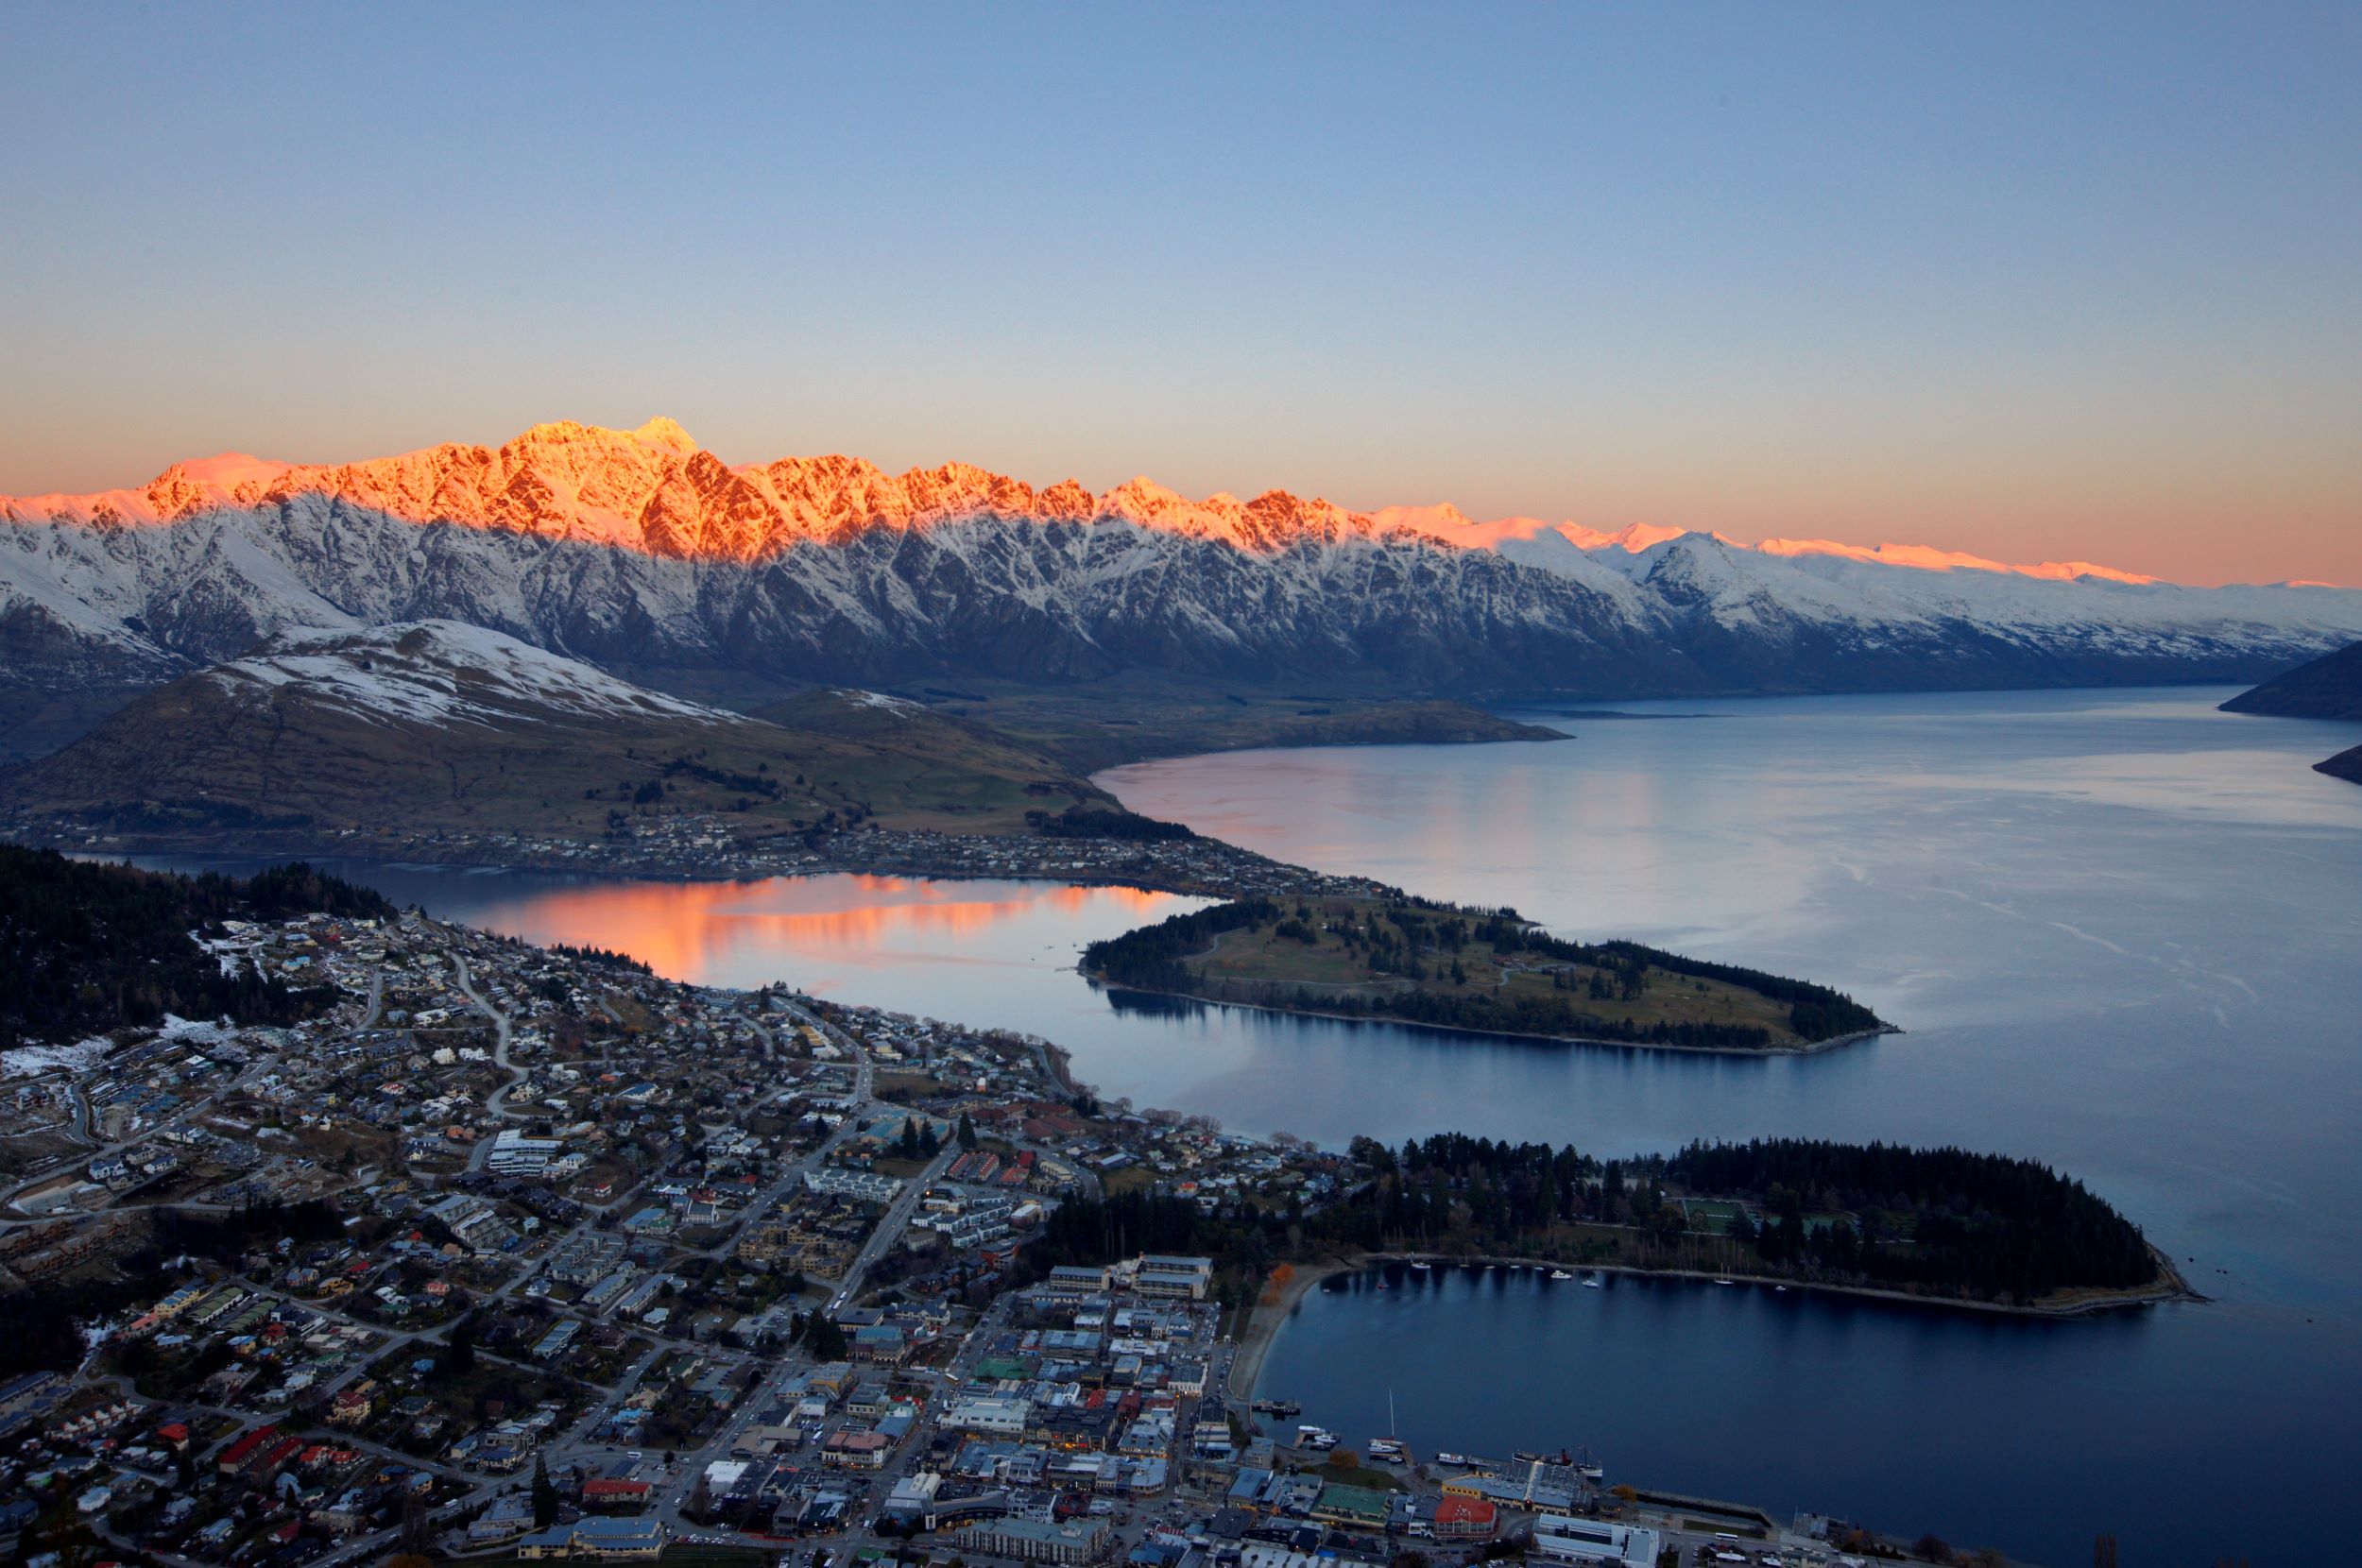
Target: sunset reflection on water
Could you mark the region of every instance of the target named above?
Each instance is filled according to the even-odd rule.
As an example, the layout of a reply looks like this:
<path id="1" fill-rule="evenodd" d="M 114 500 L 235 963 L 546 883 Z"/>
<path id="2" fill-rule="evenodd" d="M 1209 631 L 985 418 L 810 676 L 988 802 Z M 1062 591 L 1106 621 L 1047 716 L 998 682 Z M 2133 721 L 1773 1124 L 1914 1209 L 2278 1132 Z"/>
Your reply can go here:
<path id="1" fill-rule="evenodd" d="M 493 904 L 472 916 L 477 922 L 534 943 L 588 945 L 625 953 L 670 979 L 751 987 L 778 980 L 826 989 L 829 975 L 847 966 L 878 967 L 913 962 L 1001 963 L 1036 961 L 1045 946 L 1070 947 L 1191 908 L 1199 901 L 1127 887 L 1087 887 L 1005 880 L 937 881 L 877 876 L 837 875 L 740 882 L 615 882 L 552 888 Z"/>

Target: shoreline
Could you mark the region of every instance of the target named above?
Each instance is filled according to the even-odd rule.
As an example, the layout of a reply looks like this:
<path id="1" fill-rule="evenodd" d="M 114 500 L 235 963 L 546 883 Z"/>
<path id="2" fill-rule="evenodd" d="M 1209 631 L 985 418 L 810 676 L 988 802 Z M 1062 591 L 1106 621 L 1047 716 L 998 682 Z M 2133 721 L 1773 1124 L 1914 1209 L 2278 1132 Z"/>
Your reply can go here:
<path id="1" fill-rule="evenodd" d="M 1853 1286 L 1748 1272 L 1719 1274 L 1692 1270 L 1652 1269 L 1618 1263 L 1572 1264 L 1563 1261 L 1486 1254 L 1464 1257 L 1412 1253 L 1376 1253 L 1363 1254 L 1363 1267 L 1425 1261 L 1435 1267 L 1473 1265 L 1619 1274 L 1645 1279 L 1669 1279 L 1714 1285 L 1726 1278 L 1735 1286 L 1769 1287 L 1926 1308 L 1965 1310 L 1999 1316 L 2062 1321 L 2164 1304 L 2203 1304 L 2211 1300 L 2191 1288 L 2168 1258 L 2153 1246 L 2149 1247 L 2165 1278 L 2136 1290 L 2102 1291 L 2073 1301 L 2022 1304 L 1916 1293 L 1872 1286 Z"/>
<path id="2" fill-rule="evenodd" d="M 1050 1076 L 1070 1099 L 1087 1092 L 1095 1093 L 1095 1089 L 1088 1089 L 1075 1079 L 1071 1071 L 1072 1060 L 1070 1051 L 1054 1042 L 1045 1039 L 1040 1042 L 1043 1057 Z"/>
<path id="3" fill-rule="evenodd" d="M 0 833 L 0 841 L 99 861 L 138 857 L 228 861 L 351 861 L 380 867 L 589 877 L 610 880 L 662 882 L 760 882 L 779 878 L 856 876 L 905 877 L 935 881 L 1036 881 L 1063 886 L 1121 888 L 1220 900 L 1272 895 L 1270 891 L 1230 887 L 1190 878 L 1156 876 L 1153 867 L 980 868 L 953 863 L 887 860 L 786 866 L 674 864 L 612 866 L 587 864 L 572 858 L 491 860 L 430 853 L 374 852 L 351 844 L 228 850 L 145 838 L 106 844 L 39 844 Z M 1804 1058 L 1906 1031 L 1893 1023 L 1810 1042 L 1757 1048 L 1708 1046 L 1470 1028 L 1374 1014 L 1353 1014 L 1214 997 L 1109 981 L 1077 963 L 1073 971 L 1097 987 L 1281 1014 L 1353 1023 L 1378 1023 L 1450 1034 L 1552 1045 L 1662 1051 L 1748 1059 Z M 1327 874 L 1264 860 L 1273 870 L 1323 878 Z M 1359 877 L 1328 879 L 1364 883 L 1379 893 L 1400 894 Z M 1253 855 L 1217 840 L 1200 840 L 1232 853 Z M 1090 842 L 1099 841 L 1041 841 L 1012 837 L 1008 843 Z"/>
<path id="4" fill-rule="evenodd" d="M 1164 990 L 1108 980 L 1104 974 L 1086 969 L 1078 963 L 1074 971 L 1100 988 L 1190 1000 L 1209 1006 L 1239 1008 L 1291 1016 L 1322 1018 L 1351 1023 L 1377 1024 L 1451 1034 L 1553 1045 L 1678 1052 L 1751 1059 L 1795 1058 L 1808 1057 L 1885 1036 L 1906 1033 L 1902 1026 L 1891 1024 L 1797 1045 L 1756 1048 L 1703 1046 L 1566 1034 L 1547 1034 L 1442 1024 L 1400 1017 L 1390 1014 L 1353 1014 L 1208 997 L 1197 993 Z"/>
<path id="5" fill-rule="evenodd" d="M 650 882 L 758 882 L 776 878 L 858 876 L 906 878 L 936 881 L 1036 881 L 1069 886 L 1121 888 L 1220 901 L 1257 896 L 1320 896 L 1319 891 L 1263 888 L 1192 876 L 1163 875 L 1154 863 L 1106 867 L 1079 864 L 1001 867 L 896 855 L 835 857 L 813 863 L 761 863 L 709 860 L 613 864 L 565 855 L 490 858 L 427 845 L 334 844 L 316 840 L 256 841 L 236 848 L 216 843 L 156 838 L 119 839 L 96 844 L 38 839 L 0 828 L 0 842 L 106 862 L 140 858 L 265 862 L 342 861 L 389 868 L 410 867 L 474 873 L 523 873 Z M 1289 877 L 1366 884 L 1374 891 L 1392 893 L 1361 878 L 1336 878 L 1256 856 L 1254 868 Z M 960 843 L 1091 845 L 1119 841 L 1034 839 L 1021 836 L 970 835 Z M 1197 844 L 1218 845 L 1221 853 L 1253 856 L 1221 841 L 1199 839 Z"/>
<path id="6" fill-rule="evenodd" d="M 1369 1266 L 1367 1254 L 1352 1259 L 1332 1259 L 1298 1266 L 1276 1301 L 1269 1303 L 1257 1299 L 1246 1329 L 1241 1335 L 1224 1391 L 1226 1397 L 1243 1406 L 1243 1417 L 1250 1428 L 1259 1429 L 1259 1419 L 1251 1407 L 1272 1345 L 1305 1296 L 1316 1286 L 1341 1274 L 1359 1271 Z"/>
<path id="7" fill-rule="evenodd" d="M 1719 1275 L 1696 1270 L 1643 1268 L 1626 1264 L 1582 1264 L 1488 1254 L 1459 1256 L 1416 1253 L 1379 1252 L 1301 1266 L 1275 1304 L 1258 1303 L 1235 1361 L 1226 1393 L 1252 1406 L 1273 1343 L 1309 1290 L 1330 1279 L 1388 1265 L 1429 1264 L 1432 1268 L 1481 1267 L 1609 1274 L 1711 1285 L 1727 1278 L 1734 1286 L 1772 1287 L 1912 1307 L 1960 1310 L 2026 1320 L 2068 1321 L 2107 1313 L 2172 1304 L 2205 1304 L 2212 1300 L 2192 1288 L 2168 1256 L 2150 1245 L 2164 1278 L 2140 1290 L 2097 1293 L 2085 1299 L 2059 1303 L 2020 1304 L 1926 1295 L 1866 1286 L 1848 1286 L 1750 1273 Z"/>
<path id="8" fill-rule="evenodd" d="M 1278 1329 L 1312 1287 L 1337 1275 L 1382 1263 L 1413 1261 L 1553 1268 L 1710 1282 L 1720 1279 L 1919 1306 L 1948 1307 L 2005 1316 L 2063 1320 L 2148 1305 L 2206 1303 L 2211 1299 L 2192 1288 L 2169 1256 L 2149 1242 L 2162 1280 L 2139 1290 L 2098 1292 L 2075 1301 L 2022 1305 L 1749 1273 L 1727 1275 L 1610 1263 L 1579 1264 L 1489 1254 L 1461 1258 L 1434 1254 L 1371 1253 L 1350 1259 L 1329 1259 L 1301 1267 L 1276 1304 L 1257 1303 L 1233 1367 L 1229 1387 L 1237 1391 L 1241 1376 L 1248 1380 L 1241 1396 L 1249 1400 Z M 1806 1057 L 1904 1030 L 1892 1024 L 1794 1047 L 1753 1048 L 1690 1046 L 1473 1029 L 1381 1015 L 1349 1014 L 1112 984 L 1077 964 L 1074 969 L 1096 986 L 1257 1011 L 1548 1045 L 1600 1047 L 1738 1057 Z M 616 879 L 750 881 L 787 877 L 859 874 L 833 867 L 686 873 L 631 871 L 444 860 L 382 860 L 347 851 L 334 857 L 391 867 L 403 864 L 458 869 L 569 871 Z M 1068 872 L 1039 878 L 1019 872 L 965 870 L 951 873 L 900 873 L 951 879 L 1049 880 L 1070 885 L 1143 886 L 1141 879 L 1095 878 Z M 1073 1075 L 1071 1052 L 1047 1039 L 1039 1041 L 1044 1077 L 1069 1096 L 1097 1090 Z M 267 855 L 181 850 L 197 858 L 268 859 Z M 117 848 L 114 854 L 157 853 Z"/>

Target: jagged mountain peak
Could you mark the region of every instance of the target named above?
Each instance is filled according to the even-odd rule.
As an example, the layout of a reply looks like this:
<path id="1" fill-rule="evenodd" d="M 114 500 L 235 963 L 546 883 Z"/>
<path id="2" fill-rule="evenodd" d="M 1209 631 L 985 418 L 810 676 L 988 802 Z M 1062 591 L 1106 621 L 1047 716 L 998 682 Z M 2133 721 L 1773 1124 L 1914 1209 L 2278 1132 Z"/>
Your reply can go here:
<path id="1" fill-rule="evenodd" d="M 676 422 L 668 417 L 656 416 L 630 434 L 638 440 L 644 444 L 669 447 L 683 451 L 698 450 L 698 443 Z"/>
<path id="2" fill-rule="evenodd" d="M 1071 476 L 1043 488 L 979 466 L 956 461 L 891 474 L 866 459 L 840 454 L 791 457 L 734 469 L 699 445 L 676 422 L 660 416 L 630 432 L 564 420 L 537 424 L 495 448 L 453 442 L 390 457 L 336 465 L 291 465 L 235 455 L 176 466 L 142 491 L 0 501 L 0 511 L 13 520 L 69 523 L 174 522 L 239 506 L 323 504 L 363 508 L 413 523 L 442 523 L 586 540 L 659 554 L 760 561 L 799 545 L 876 528 L 918 529 L 978 516 L 1042 523 L 1112 521 L 1262 553 L 1412 533 L 1452 546 L 1487 546 L 1485 538 L 1453 537 L 1475 527 L 1455 508 L 1393 508 L 1368 515 L 1275 486 L 1244 501 L 1224 490 L 1194 501 L 1142 475 L 1098 496 Z"/>
<path id="3" fill-rule="evenodd" d="M 2061 562 L 2024 570 L 1956 553 L 1783 540 L 1760 547 L 1649 523 L 1607 533 L 1526 517 L 1478 523 L 1448 503 L 1359 512 L 1281 488 L 1192 499 L 1143 476 L 1096 496 L 1072 477 L 1044 487 L 957 462 L 891 473 L 863 458 L 832 453 L 732 467 L 665 419 L 628 432 L 559 421 L 494 447 L 454 443 L 363 463 L 298 467 L 233 453 L 173 467 L 144 490 L 0 503 L 0 742 L 93 693 L 133 690 L 245 651 L 280 628 L 444 619 L 499 629 L 606 668 L 708 690 L 813 681 L 865 686 L 970 673 L 1022 681 L 1084 680 L 1133 670 L 1224 680 L 1356 683 L 1362 690 L 1561 691 L 1602 695 L 2241 678 L 2362 637 L 2362 592 L 2320 588 L 2187 588 Z"/>
<path id="4" fill-rule="evenodd" d="M 13 521 L 100 525 L 172 522 L 239 507 L 322 504 L 371 510 L 408 523 L 446 523 L 595 542 L 659 555 L 767 560 L 808 541 L 836 539 L 872 528 L 920 529 L 979 516 L 1039 523 L 1117 521 L 1261 553 L 1389 537 L 1419 537 L 1455 548 L 1485 550 L 1584 574 L 1568 551 L 1598 556 L 1639 555 L 1686 535 L 1681 528 L 1639 522 L 1612 532 L 1522 516 L 1478 522 L 1448 503 L 1359 512 L 1274 487 L 1243 502 L 1226 491 L 1193 500 L 1141 475 L 1097 496 L 1071 477 L 1043 488 L 970 463 L 950 462 L 894 474 L 861 457 L 825 453 L 733 468 L 701 446 L 676 421 L 660 415 L 627 432 L 566 419 L 535 425 L 496 448 L 453 442 L 390 457 L 339 465 L 296 465 L 234 453 L 173 465 L 143 489 L 0 500 L 0 515 Z M 1989 573 L 2063 583 L 2089 580 L 2142 587 L 2157 580 L 2083 561 L 2052 561 L 2022 567 L 1940 548 L 1885 543 L 1870 548 L 1817 539 L 1776 538 L 1730 548 L 1815 570 L 1831 562 L 1944 574 Z"/>

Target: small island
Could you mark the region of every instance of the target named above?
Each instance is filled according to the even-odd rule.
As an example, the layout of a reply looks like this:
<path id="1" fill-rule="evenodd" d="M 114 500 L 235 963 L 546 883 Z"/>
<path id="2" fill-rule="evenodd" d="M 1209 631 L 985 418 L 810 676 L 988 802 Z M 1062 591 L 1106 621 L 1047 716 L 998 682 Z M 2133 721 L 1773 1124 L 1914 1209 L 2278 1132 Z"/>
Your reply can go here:
<path id="1" fill-rule="evenodd" d="M 1617 941 L 1591 945 L 1558 939 L 1509 910 L 1475 910 L 1397 896 L 1240 900 L 1168 919 L 1087 947 L 1081 966 L 1089 977 L 1110 985 L 1284 1011 L 1394 1020 L 1462 1031 L 1677 1049 L 1767 1053 L 1818 1050 L 1892 1030 L 1872 1011 L 1829 987 Z"/>

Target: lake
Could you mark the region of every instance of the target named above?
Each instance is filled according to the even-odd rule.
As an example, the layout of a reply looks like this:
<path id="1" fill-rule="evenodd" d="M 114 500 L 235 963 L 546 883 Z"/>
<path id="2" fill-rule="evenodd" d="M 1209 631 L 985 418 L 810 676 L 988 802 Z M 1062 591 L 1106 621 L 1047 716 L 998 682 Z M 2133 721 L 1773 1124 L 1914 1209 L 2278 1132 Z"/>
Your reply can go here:
<path id="1" fill-rule="evenodd" d="M 2357 739 L 2357 726 L 2255 721 L 2215 712 L 2226 690 L 2168 690 L 1632 705 L 1648 718 L 1561 720 L 1578 739 L 1548 745 L 1197 758 L 1119 771 L 1105 780 L 1133 808 L 1320 867 L 1352 867 L 1448 898 L 1510 902 L 1568 936 L 1622 935 L 1839 984 L 1909 1031 L 1820 1058 L 1771 1062 L 1369 1040 L 1354 1076 L 1325 1061 L 1326 1138 L 1362 1122 L 1463 1126 L 1617 1151 L 1709 1135 L 1785 1133 L 1960 1144 L 2048 1159 L 2127 1209 L 2216 1302 L 2073 1323 L 2023 1322 L 1736 1288 L 1625 1280 L 1599 1292 L 1511 1275 L 1383 1290 L 1361 1279 L 1313 1294 L 1275 1346 L 1264 1381 L 1356 1441 L 1383 1428 L 1388 1382 L 1405 1432 L 1424 1445 L 1493 1453 L 1587 1441 L 1617 1474 L 1686 1491 L 1856 1513 L 1884 1526 L 2076 1563 L 2101 1528 L 2121 1536 L 2129 1560 L 2290 1559 L 2331 1535 L 2362 1451 L 2362 791 L 2309 768 Z"/>
<path id="2" fill-rule="evenodd" d="M 1388 1391 L 1414 1446 L 1491 1453 L 1587 1443 L 1616 1475 L 1680 1491 L 1836 1512 L 2054 1563 L 2081 1562 L 2102 1528 L 2122 1538 L 2128 1560 L 2286 1559 L 2331 1540 L 2362 1444 L 2362 790 L 2309 771 L 2362 728 L 2218 714 L 2226 690 L 2178 689 L 1625 704 L 1630 718 L 1549 719 L 1576 735 L 1554 744 L 1245 753 L 1144 764 L 1103 775 L 1129 807 L 1321 869 L 1365 872 L 1434 895 L 1515 906 L 1569 937 L 1623 936 L 1840 985 L 1908 1031 L 1818 1057 L 1767 1061 L 1494 1040 L 1099 993 L 1070 971 L 1080 945 L 1195 903 L 1135 891 L 837 877 L 751 884 L 643 884 L 432 868 L 350 867 L 396 897 L 522 936 L 623 946 L 678 978 L 747 985 L 781 979 L 839 998 L 1047 1034 L 1103 1092 L 1333 1143 L 1454 1128 L 1625 1154 L 1702 1137 L 1787 1133 L 1958 1144 L 2039 1157 L 2075 1173 L 2138 1220 L 2215 1302 L 2061 1324 L 1628 1278 L 1596 1292 L 1523 1275 L 1354 1278 L 1310 1295 L 1275 1346 L 1264 1382 L 1356 1442 L 1384 1428 Z"/>

